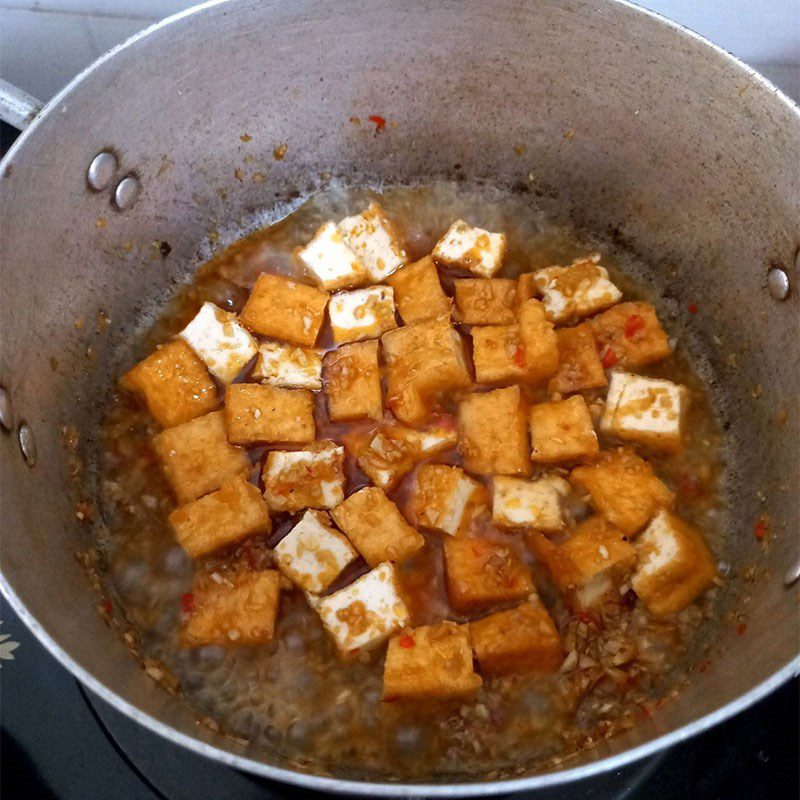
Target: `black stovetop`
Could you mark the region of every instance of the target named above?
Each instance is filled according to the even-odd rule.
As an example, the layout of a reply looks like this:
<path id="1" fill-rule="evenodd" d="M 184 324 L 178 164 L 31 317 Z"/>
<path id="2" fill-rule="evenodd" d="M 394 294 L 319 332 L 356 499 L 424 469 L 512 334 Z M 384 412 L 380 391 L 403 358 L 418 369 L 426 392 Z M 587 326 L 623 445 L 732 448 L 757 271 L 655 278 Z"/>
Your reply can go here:
<path id="1" fill-rule="evenodd" d="M 84 688 L 46 652 L 7 606 L 2 604 L 0 633 L 21 644 L 13 652 L 14 660 L 0 662 L 0 723 L 3 731 L 0 752 L 0 792 L 4 800 L 107 800 L 194 800 L 311 799 L 312 793 L 264 781 L 209 761 L 169 743 L 127 719 Z M 527 794 L 533 800 L 596 800 L 665 800 L 675 798 L 690 800 L 798 800 L 800 792 L 800 681 L 794 680 L 739 716 L 654 758 L 605 777 L 572 785 L 547 794 Z"/>

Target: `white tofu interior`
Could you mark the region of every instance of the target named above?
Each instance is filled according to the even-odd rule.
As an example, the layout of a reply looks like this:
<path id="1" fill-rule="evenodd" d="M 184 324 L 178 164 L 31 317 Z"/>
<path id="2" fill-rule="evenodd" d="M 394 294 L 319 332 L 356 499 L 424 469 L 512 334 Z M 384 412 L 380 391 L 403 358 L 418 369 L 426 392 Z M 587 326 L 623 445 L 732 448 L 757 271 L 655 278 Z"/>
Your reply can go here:
<path id="1" fill-rule="evenodd" d="M 636 592 L 639 581 L 651 578 L 670 565 L 679 554 L 680 543 L 675 532 L 670 523 L 668 515 L 662 511 L 657 514 L 637 540 L 636 545 L 639 557 L 636 569 L 631 581 L 632 586 Z"/>
<path id="2" fill-rule="evenodd" d="M 629 373 L 614 372 L 611 377 L 606 401 L 600 423 L 601 430 L 634 441 L 640 440 L 649 444 L 657 443 L 659 439 L 671 444 L 680 441 L 682 422 L 686 401 L 686 391 L 683 387 L 666 380 L 648 378 Z"/>
<path id="3" fill-rule="evenodd" d="M 327 630 L 334 640 L 339 651 L 345 654 L 357 649 L 368 648 L 379 644 L 408 623 L 409 613 L 397 590 L 394 567 L 390 562 L 384 562 L 342 589 L 315 602 L 314 606 Z"/>
<path id="4" fill-rule="evenodd" d="M 252 374 L 253 378 L 269 385 L 286 388 L 302 388 L 319 391 L 322 387 L 322 351 L 280 342 L 262 342 L 258 349 L 258 356 Z"/>
<path id="5" fill-rule="evenodd" d="M 372 281 L 381 282 L 406 262 L 406 255 L 400 244 L 386 225 L 380 207 L 373 203 L 369 208 L 360 214 L 344 218 L 337 227 L 342 234 L 347 245 L 363 263 Z"/>
<path id="6" fill-rule="evenodd" d="M 344 535 L 335 530 L 330 524 L 326 514 L 308 509 L 296 526 L 274 548 L 277 565 L 281 572 L 306 592 L 318 594 L 326 590 L 344 569 L 358 557 L 358 553 Z"/>
<path id="7" fill-rule="evenodd" d="M 443 499 L 443 509 L 444 513 L 439 520 L 439 527 L 450 535 L 455 535 L 461 525 L 468 502 L 477 488 L 477 483 L 464 475 L 458 475 L 448 496 Z"/>
<path id="8" fill-rule="evenodd" d="M 505 249 L 506 237 L 500 233 L 495 233 L 471 226 L 462 220 L 456 220 L 441 239 L 437 243 L 432 254 L 435 261 L 451 266 L 465 268 L 482 277 L 490 277 L 500 269 Z"/>
<path id="9" fill-rule="evenodd" d="M 384 320 L 394 318 L 395 309 L 393 288 L 386 286 L 373 286 L 362 289 L 334 294 L 331 298 L 328 305 L 330 319 L 337 341 L 356 341 L 367 338 L 375 338 L 385 331 Z"/>
<path id="10" fill-rule="evenodd" d="M 550 267 L 536 271 L 533 276 L 534 283 L 541 294 L 548 318 L 555 322 L 586 316 L 613 304 L 621 299 L 622 293 L 610 279 L 606 270 L 597 263 L 599 255 L 566 267 Z M 576 279 L 579 270 L 585 270 L 588 261 L 591 261 L 590 275 Z"/>
<path id="11" fill-rule="evenodd" d="M 222 310 L 212 303 L 205 301 L 198 313 L 185 329 L 179 334 L 207 366 L 210 372 L 225 385 L 232 382 L 251 358 L 256 354 L 257 344 L 254 338 L 238 321 L 235 314 Z"/>
<path id="12" fill-rule="evenodd" d="M 518 478 L 498 476 L 493 480 L 493 519 L 496 524 L 505 527 L 532 527 L 547 533 L 556 533 L 564 530 L 565 523 L 564 510 L 564 501 L 570 491 L 570 485 L 566 480 L 556 475 L 549 475 L 536 480 L 527 480 Z"/>
<path id="13" fill-rule="evenodd" d="M 355 254 L 346 245 L 342 234 L 333 222 L 326 222 L 318 231 L 309 243 L 296 251 L 296 255 L 321 288 L 328 290 L 355 286 L 365 282 L 368 276 L 365 267 Z"/>
<path id="14" fill-rule="evenodd" d="M 278 510 L 285 504 L 285 497 L 270 492 L 270 487 L 296 477 L 296 469 L 298 465 L 306 465 L 311 468 L 327 471 L 326 467 L 332 468 L 337 462 L 341 463 L 344 457 L 344 447 L 331 445 L 323 449 L 311 451 L 275 451 L 269 454 L 267 470 L 264 477 L 265 481 L 264 497 L 271 508 Z M 344 500 L 344 475 L 336 479 L 316 479 L 322 501 L 320 508 L 331 509 Z M 308 481 L 303 482 L 307 485 Z"/>

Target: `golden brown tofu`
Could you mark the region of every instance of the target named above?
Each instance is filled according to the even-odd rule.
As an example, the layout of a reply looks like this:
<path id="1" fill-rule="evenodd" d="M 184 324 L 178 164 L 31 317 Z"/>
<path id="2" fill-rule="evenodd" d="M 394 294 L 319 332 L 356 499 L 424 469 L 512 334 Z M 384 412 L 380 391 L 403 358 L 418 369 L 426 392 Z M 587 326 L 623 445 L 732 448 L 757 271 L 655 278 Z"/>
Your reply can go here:
<path id="1" fill-rule="evenodd" d="M 420 260 L 402 267 L 385 280 L 394 290 L 396 308 L 405 325 L 439 317 L 450 317 L 451 301 L 443 291 L 435 263 L 429 255 Z"/>
<path id="2" fill-rule="evenodd" d="M 498 603 L 522 599 L 528 596 L 534 589 L 529 570 L 520 557 L 509 546 L 482 539 L 446 537 L 444 541 L 445 568 L 447 592 L 451 606 L 458 612 L 467 613 Z"/>
<path id="3" fill-rule="evenodd" d="M 455 279 L 454 284 L 455 313 L 454 318 L 459 322 L 471 325 L 501 325 L 514 323 L 516 319 L 517 298 L 516 281 L 509 279 L 487 278 L 475 278 L 471 279 Z"/>
<path id="4" fill-rule="evenodd" d="M 216 408 L 219 402 L 216 386 L 203 362 L 183 339 L 173 339 L 157 349 L 120 379 L 120 386 L 127 391 L 140 395 L 144 400 L 151 414 L 162 427 L 167 428 L 187 422 Z"/>
<path id="5" fill-rule="evenodd" d="M 251 464 L 245 451 L 231 444 L 227 437 L 223 412 L 219 410 L 164 431 L 153 438 L 153 445 L 165 475 L 178 502 L 183 504 L 216 490 L 228 480 L 251 469 Z"/>
<path id="6" fill-rule="evenodd" d="M 483 393 L 472 394 L 461 400 L 458 409 L 459 446 L 465 469 L 470 472 L 486 475 L 530 475 L 532 468 L 530 461 L 525 406 L 518 385 Z"/>
<path id="7" fill-rule="evenodd" d="M 308 508 L 331 509 L 344 499 L 344 448 L 331 441 L 324 440 L 315 442 L 302 450 L 292 451 L 275 450 L 268 453 L 265 460 L 262 474 L 265 500 L 272 511 L 293 512 Z"/>
<path id="8" fill-rule="evenodd" d="M 629 536 L 636 534 L 647 524 L 659 508 L 672 506 L 674 495 L 663 482 L 654 475 L 650 465 L 628 448 L 620 448 L 612 451 L 602 452 L 595 464 L 576 467 L 570 474 L 571 483 L 589 494 L 592 507 L 610 523 Z"/>
<path id="9" fill-rule="evenodd" d="M 496 384 L 518 382 L 526 382 L 528 373 L 528 365 L 519 325 L 515 323 L 507 325 L 474 326 L 470 332 L 473 344 L 473 360 L 476 382 L 486 384 Z"/>
<path id="10" fill-rule="evenodd" d="M 252 331 L 258 334 L 308 347 L 314 347 L 323 322 L 329 297 L 328 292 L 276 275 L 262 273 L 256 282 L 249 298 L 239 316 L 239 320 Z"/>
<path id="11" fill-rule="evenodd" d="M 470 506 L 480 486 L 476 481 L 466 476 L 463 470 L 458 467 L 438 464 L 427 464 L 420 467 L 417 474 L 417 480 L 409 501 L 409 508 L 416 524 L 427 529 L 456 536 L 470 519 Z"/>
<path id="12" fill-rule="evenodd" d="M 382 490 L 376 487 L 366 487 L 349 496 L 346 500 L 331 511 L 332 516 L 339 528 L 343 531 L 370 566 L 374 567 L 385 561 L 401 561 L 423 547 L 425 543 L 424 538 L 406 522 L 396 505 L 390 501 Z"/>
<path id="13" fill-rule="evenodd" d="M 565 395 L 607 385 L 607 378 L 599 356 L 595 340 L 588 323 L 584 323 L 574 327 L 560 328 L 556 331 L 559 359 L 558 370 L 551 380 L 548 386 L 550 392 L 557 392 Z"/>
<path id="14" fill-rule="evenodd" d="M 521 337 L 524 348 L 526 375 L 526 381 L 534 383 L 548 379 L 557 371 L 559 362 L 558 342 L 552 323 L 548 320 L 544 305 L 536 299 L 530 299 L 520 304 L 518 314 Z"/>
<path id="15" fill-rule="evenodd" d="M 247 445 L 261 443 L 291 443 L 302 444 L 312 442 L 315 437 L 315 424 L 313 414 L 313 396 L 311 391 L 303 389 L 286 389 L 265 385 L 240 383 L 232 385 L 227 390 L 225 400 L 225 422 L 229 441 L 235 444 Z"/>
<path id="16" fill-rule="evenodd" d="M 386 364 L 387 395 L 386 404 L 401 421 L 410 424 L 419 424 L 431 413 L 437 393 L 467 388 L 472 384 L 464 351 L 463 340 L 447 319 L 436 319 L 415 323 L 386 333 L 380 338 Z"/>
<path id="17" fill-rule="evenodd" d="M 475 673 L 467 626 L 447 621 L 433 625 L 420 627 L 395 636 L 389 641 L 383 675 L 383 701 L 406 700 L 462 700 L 475 696 L 482 683 L 480 676 Z"/>
<path id="18" fill-rule="evenodd" d="M 631 583 L 634 590 L 652 615 L 662 616 L 679 611 L 691 603 L 713 584 L 717 571 L 715 560 L 701 533 L 670 512 L 662 509 L 636 541 L 637 566 Z"/>
<path id="19" fill-rule="evenodd" d="M 264 644 L 272 641 L 279 604 L 280 573 L 274 569 L 265 571 L 224 574 L 215 573 L 219 581 L 210 576 L 204 576 L 196 581 L 192 594 L 192 609 L 181 633 L 181 642 L 183 646 L 219 645 L 223 646 Z"/>
<path id="20" fill-rule="evenodd" d="M 545 608 L 537 599 L 508 610 L 495 613 L 480 620 L 469 623 L 471 641 L 480 669 L 484 674 L 496 676 L 534 672 L 548 673 L 557 671 L 564 659 L 560 636 L 554 622 Z"/>
<path id="21" fill-rule="evenodd" d="M 608 523 L 602 517 L 593 516 L 581 523 L 567 540 L 559 546 L 559 556 L 554 562 L 557 566 L 553 577 L 562 590 L 570 593 L 573 604 L 579 608 L 592 608 L 607 598 L 620 585 L 633 566 L 637 557 L 634 548 L 621 531 Z"/>
<path id="22" fill-rule="evenodd" d="M 365 418 L 380 420 L 383 414 L 381 380 L 378 358 L 378 341 L 373 340 L 344 345 L 326 355 L 324 361 L 324 375 L 329 419 L 334 422 L 342 422 Z"/>
<path id="23" fill-rule="evenodd" d="M 265 534 L 271 532 L 271 522 L 268 509 L 258 488 L 247 480 L 246 476 L 239 475 L 221 486 L 217 491 L 179 507 L 169 515 L 169 521 L 181 546 L 191 557 L 196 558 L 240 541 L 250 536 Z"/>
<path id="24" fill-rule="evenodd" d="M 593 458 L 599 451 L 599 445 L 588 408 L 582 396 L 576 395 L 563 401 L 537 404 L 530 408 L 530 424 L 532 444 L 532 458 L 535 463 L 550 464 Z"/>
<path id="25" fill-rule="evenodd" d="M 519 304 L 533 298 L 538 298 L 540 295 L 534 279 L 534 273 L 524 273 L 519 275 L 517 281 L 517 296 Z"/>
<path id="26" fill-rule="evenodd" d="M 602 356 L 616 364 L 631 369 L 639 368 L 663 359 L 670 355 L 671 351 L 668 339 L 658 320 L 655 309 L 651 304 L 643 302 L 627 302 L 619 304 L 591 319 L 588 323 L 597 342 Z M 613 356 L 607 355 L 609 350 L 613 352 Z"/>

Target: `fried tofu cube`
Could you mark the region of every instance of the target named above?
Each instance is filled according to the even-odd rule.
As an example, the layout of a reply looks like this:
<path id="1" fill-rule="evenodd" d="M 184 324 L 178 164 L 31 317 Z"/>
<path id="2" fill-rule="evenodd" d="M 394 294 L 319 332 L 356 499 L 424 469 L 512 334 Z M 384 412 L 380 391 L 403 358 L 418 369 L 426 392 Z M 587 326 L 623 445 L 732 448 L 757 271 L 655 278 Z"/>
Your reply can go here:
<path id="1" fill-rule="evenodd" d="M 640 531 L 660 508 L 670 507 L 674 500 L 674 493 L 654 475 L 651 465 L 628 449 L 621 448 L 611 451 L 602 452 L 596 464 L 578 466 L 570 473 L 570 480 L 573 485 L 588 493 L 592 507 L 610 523 L 620 529 L 625 535 L 632 536 Z"/>
<path id="2" fill-rule="evenodd" d="M 406 522 L 396 505 L 378 487 L 366 487 L 351 495 L 331 511 L 334 520 L 372 568 L 385 561 L 401 561 L 423 547 L 426 541 L 415 529 Z"/>
<path id="3" fill-rule="evenodd" d="M 361 285 L 369 280 L 369 273 L 360 259 L 346 244 L 344 233 L 332 222 L 327 222 L 318 229 L 313 238 L 308 244 L 295 250 L 295 254 L 313 281 L 319 288 L 329 291 Z"/>
<path id="4" fill-rule="evenodd" d="M 611 377 L 606 401 L 600 421 L 600 431 L 626 441 L 636 442 L 656 450 L 671 452 L 679 451 L 682 446 L 682 423 L 688 403 L 688 393 L 684 387 L 662 379 L 655 379 L 624 372 L 614 372 Z"/>
<path id="5" fill-rule="evenodd" d="M 555 323 L 564 323 L 582 318 L 616 303 L 621 299 L 622 293 L 610 280 L 607 272 L 599 263 L 599 255 L 577 260 L 567 267 L 555 266 L 535 271 L 533 279 L 539 292 L 542 296 L 548 318 Z"/>
<path id="6" fill-rule="evenodd" d="M 473 279 L 458 279 L 454 280 L 455 317 L 456 321 L 471 325 L 504 325 L 516 322 L 517 296 L 517 288 L 516 281 L 511 279 L 485 278 L 475 278 Z"/>
<path id="7" fill-rule="evenodd" d="M 589 410 L 583 397 L 578 394 L 562 401 L 543 403 L 532 406 L 530 410 L 530 424 L 532 444 L 532 458 L 535 463 L 550 464 L 593 458 L 599 451 L 599 445 Z"/>
<path id="8" fill-rule="evenodd" d="M 506 238 L 504 234 L 491 232 L 471 226 L 459 219 L 454 222 L 435 246 L 432 255 L 435 262 L 441 266 L 467 270 L 482 277 L 489 278 L 501 268 L 506 246 Z"/>
<path id="9" fill-rule="evenodd" d="M 451 605 L 458 613 L 469 613 L 494 604 L 523 599 L 533 592 L 534 588 L 528 568 L 519 556 L 510 546 L 482 539 L 447 537 L 443 540 L 447 594 Z"/>
<path id="10" fill-rule="evenodd" d="M 240 475 L 222 484 L 218 490 L 179 507 L 169 515 L 169 521 L 181 546 L 193 559 L 236 543 L 248 537 L 270 533 L 271 523 L 268 509 L 258 488 L 250 482 L 245 475 Z"/>
<path id="11" fill-rule="evenodd" d="M 343 345 L 325 356 L 325 376 L 328 417 L 333 422 L 342 422 L 365 418 L 380 420 L 383 415 L 381 377 L 378 360 L 378 341 L 374 340 Z"/>
<path id="12" fill-rule="evenodd" d="M 302 444 L 312 442 L 315 437 L 315 424 L 313 414 L 313 396 L 310 391 L 302 389 L 284 389 L 266 385 L 240 383 L 228 387 L 225 399 L 225 420 L 229 441 L 235 444 L 245 445 L 276 442 Z"/>
<path id="13" fill-rule="evenodd" d="M 313 595 L 319 595 L 327 589 L 346 567 L 358 558 L 358 554 L 347 538 L 331 526 L 328 514 L 323 511 L 307 510 L 301 519 L 281 541 L 274 548 L 276 564 L 282 573 L 303 590 Z"/>
<path id="14" fill-rule="evenodd" d="M 205 302 L 197 314 L 189 324 L 179 335 L 190 346 L 206 365 L 211 373 L 223 384 L 231 383 L 255 354 L 257 350 L 257 343 L 247 329 L 239 323 L 235 314 L 224 310 L 209 302 Z"/>
<path id="15" fill-rule="evenodd" d="M 333 334 L 334 342 L 338 344 L 380 337 L 384 333 L 397 327 L 395 316 L 393 288 L 386 286 L 371 286 L 366 288 L 345 292 L 333 294 L 329 303 L 329 313 Z"/>
<path id="16" fill-rule="evenodd" d="M 637 566 L 630 584 L 649 612 L 655 616 L 662 616 L 679 611 L 690 604 L 713 584 L 717 572 L 715 560 L 700 532 L 666 510 L 662 510 L 654 518 L 636 542 Z"/>
<path id="17" fill-rule="evenodd" d="M 557 372 L 550 381 L 548 387 L 550 392 L 565 395 L 590 389 L 607 386 L 607 378 L 597 348 L 596 342 L 588 323 L 584 323 L 574 327 L 560 328 L 556 330 L 559 363 Z"/>
<path id="18" fill-rule="evenodd" d="M 517 281 L 517 297 L 520 304 L 530 299 L 539 297 L 540 293 L 537 288 L 534 277 L 535 273 L 524 273 L 519 275 Z"/>
<path id="19" fill-rule="evenodd" d="M 410 510 L 416 523 L 424 528 L 453 536 L 457 534 L 468 517 L 467 513 L 469 504 L 479 488 L 479 484 L 467 476 L 459 467 L 436 464 L 423 465 L 418 471 L 416 484 L 410 499 Z"/>
<path id="20" fill-rule="evenodd" d="M 435 263 L 429 255 L 418 261 L 404 266 L 388 278 L 387 282 L 393 289 L 397 310 L 404 324 L 408 325 L 416 322 L 439 317 L 449 317 L 451 312 L 451 301 L 443 291 Z"/>
<path id="21" fill-rule="evenodd" d="M 671 352 L 669 341 L 659 322 L 655 309 L 652 304 L 643 302 L 625 302 L 617 305 L 590 320 L 588 324 L 602 352 L 612 351 L 614 355 L 614 363 L 628 369 L 637 369 L 666 358 Z"/>
<path id="22" fill-rule="evenodd" d="M 359 466 L 375 485 L 388 491 L 420 460 L 435 455 L 455 446 L 458 437 L 454 430 L 439 427 L 420 431 L 399 425 L 385 425 L 375 431 L 351 439 L 349 446 L 355 457 Z"/>
<path id="23" fill-rule="evenodd" d="M 160 347 L 122 377 L 120 383 L 123 389 L 140 395 L 144 400 L 151 414 L 162 427 L 167 428 L 187 422 L 216 408 L 219 402 L 216 387 L 203 362 L 183 339 L 174 339 Z"/>
<path id="24" fill-rule="evenodd" d="M 260 335 L 307 347 L 314 347 L 323 323 L 329 295 L 325 292 L 282 276 L 262 273 L 257 280 L 247 301 L 239 316 L 239 320 L 252 331 Z"/>
<path id="25" fill-rule="evenodd" d="M 567 540 L 559 546 L 559 563 L 561 567 L 553 577 L 561 589 L 572 593 L 573 603 L 580 608 L 593 608 L 608 597 L 621 583 L 634 566 L 636 555 L 634 548 L 621 531 L 608 523 L 602 517 L 593 516 L 581 523 Z"/>
<path id="26" fill-rule="evenodd" d="M 279 606 L 280 592 L 280 574 L 275 570 L 235 573 L 222 576 L 217 573 L 197 579 L 192 593 L 193 607 L 181 633 L 181 644 L 186 647 L 206 645 L 218 645 L 222 646 L 266 644 L 272 640 Z"/>
<path id="27" fill-rule="evenodd" d="M 469 623 L 470 637 L 473 649 L 481 671 L 487 675 L 498 676 L 535 672 L 550 673 L 558 670 L 564 658 L 560 635 L 553 620 L 545 608 L 537 599 L 508 610 L 499 612 Z"/>
<path id="28" fill-rule="evenodd" d="M 520 304 L 518 314 L 520 331 L 525 354 L 526 382 L 536 382 L 544 380 L 552 376 L 557 370 L 559 361 L 557 337 L 552 324 L 548 319 L 544 305 L 536 299 L 530 299 Z"/>
<path id="29" fill-rule="evenodd" d="M 567 481 L 558 475 L 547 475 L 536 480 L 532 480 L 503 476 L 496 476 L 493 481 L 493 494 L 492 519 L 497 526 L 505 528 L 533 528 L 551 534 L 563 532 L 566 527 L 565 503 L 571 487 Z"/>
<path id="30" fill-rule="evenodd" d="M 298 451 L 272 451 L 267 454 L 262 473 L 264 484 L 264 497 L 271 510 L 282 512 L 296 512 L 306 508 L 331 509 L 344 500 L 344 448 L 324 439 Z"/>
<path id="31" fill-rule="evenodd" d="M 341 655 L 345 656 L 352 655 L 354 651 L 369 649 L 383 642 L 393 634 L 407 625 L 409 621 L 409 612 L 398 591 L 394 565 L 388 562 L 379 565 L 347 586 L 315 602 L 313 606 L 319 615 L 325 628 L 332 637 Z"/>
<path id="32" fill-rule="evenodd" d="M 433 402 L 437 393 L 467 388 L 472 385 L 462 338 L 447 319 L 436 319 L 416 323 L 390 331 L 380 338 L 386 364 L 387 404 L 400 421 L 414 425 L 424 421 L 431 412 Z"/>
<path id="33" fill-rule="evenodd" d="M 322 389 L 322 363 L 323 355 L 321 350 L 279 342 L 270 341 L 259 344 L 256 362 L 250 377 L 265 384 L 281 388 L 291 388 L 317 390 Z"/>
<path id="34" fill-rule="evenodd" d="M 482 683 L 480 676 L 475 673 L 468 626 L 446 621 L 437 624 L 419 627 L 394 637 L 389 641 L 383 675 L 383 697 L 385 701 L 394 700 L 434 701 L 463 700 L 474 697 Z"/>
<path id="35" fill-rule="evenodd" d="M 217 411 L 166 430 L 154 437 L 153 446 L 168 482 L 178 502 L 184 504 L 220 488 L 222 484 L 242 473 L 250 473 L 251 464 L 246 452 L 230 443 L 227 437 L 223 411 Z"/>
<path id="36" fill-rule="evenodd" d="M 348 248 L 355 254 L 366 269 L 370 279 L 375 282 L 382 282 L 406 262 L 406 255 L 398 235 L 379 204 L 372 202 L 366 210 L 359 214 L 345 218 L 337 226 Z"/>
<path id="37" fill-rule="evenodd" d="M 461 401 L 458 408 L 459 447 L 463 460 L 463 466 L 467 471 L 484 475 L 529 475 L 532 469 L 530 460 L 525 406 L 519 387 L 515 386 L 487 392 L 470 394 Z"/>

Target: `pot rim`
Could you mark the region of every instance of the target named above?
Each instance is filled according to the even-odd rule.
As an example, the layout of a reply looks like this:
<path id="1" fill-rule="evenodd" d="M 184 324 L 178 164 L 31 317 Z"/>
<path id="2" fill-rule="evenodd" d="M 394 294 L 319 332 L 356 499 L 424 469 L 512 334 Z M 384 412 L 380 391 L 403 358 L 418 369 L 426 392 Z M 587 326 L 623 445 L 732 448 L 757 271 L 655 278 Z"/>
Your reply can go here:
<path id="1" fill-rule="evenodd" d="M 71 657 L 50 635 L 17 595 L 0 568 L 0 592 L 18 616 L 50 654 L 75 677 L 109 705 L 151 731 L 197 754 L 228 766 L 266 778 L 321 792 L 392 797 L 443 797 L 448 798 L 486 796 L 549 788 L 587 778 L 622 768 L 690 738 L 720 723 L 746 709 L 800 673 L 800 654 L 744 694 L 715 710 L 673 731 L 615 755 L 575 767 L 513 779 L 447 784 L 419 783 L 394 783 L 352 780 L 310 774 L 272 765 L 246 756 L 237 755 L 178 731 L 125 700 Z M 82 81 L 121 51 L 156 32 L 189 16 L 236 0 L 207 0 L 202 3 L 168 17 L 142 30 L 105 53 L 76 76 L 46 104 L 32 122 L 19 136 L 0 163 L 0 170 L 14 158 L 44 119 L 57 113 L 58 107 Z M 723 48 L 690 29 L 655 12 L 625 0 L 604 0 L 650 17 L 658 23 L 668 26 L 677 34 L 704 44 L 776 96 L 800 122 L 800 106 L 762 75 Z"/>

